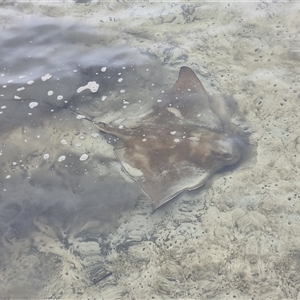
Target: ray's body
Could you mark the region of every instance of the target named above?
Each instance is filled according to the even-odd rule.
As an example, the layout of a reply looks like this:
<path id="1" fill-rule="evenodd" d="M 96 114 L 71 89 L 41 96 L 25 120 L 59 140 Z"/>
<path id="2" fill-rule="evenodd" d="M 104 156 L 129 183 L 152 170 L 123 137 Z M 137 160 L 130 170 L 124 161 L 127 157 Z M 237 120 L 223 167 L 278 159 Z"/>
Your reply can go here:
<path id="1" fill-rule="evenodd" d="M 187 67 L 181 67 L 178 79 L 171 90 L 167 101 L 159 107 L 155 108 L 148 114 L 137 121 L 135 128 L 126 128 L 122 126 L 112 126 L 102 123 L 96 123 L 97 127 L 103 132 L 115 135 L 123 141 L 123 148 L 114 149 L 120 162 L 128 173 L 141 187 L 152 200 L 155 209 L 167 202 L 183 191 L 196 189 L 204 184 L 208 177 L 224 166 L 234 164 L 240 160 L 241 152 L 237 141 L 225 132 L 220 119 L 211 108 L 209 97 L 202 84 L 193 71 Z"/>

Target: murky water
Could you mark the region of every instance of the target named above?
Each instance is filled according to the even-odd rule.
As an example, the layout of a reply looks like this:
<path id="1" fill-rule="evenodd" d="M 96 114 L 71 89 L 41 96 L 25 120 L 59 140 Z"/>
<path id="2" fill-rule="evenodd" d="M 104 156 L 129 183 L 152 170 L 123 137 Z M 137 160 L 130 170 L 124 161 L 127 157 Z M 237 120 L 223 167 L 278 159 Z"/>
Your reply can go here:
<path id="1" fill-rule="evenodd" d="M 299 96 L 299 51 L 297 25 L 298 3 L 135 3 L 77 3 L 18 3 L 4 1 L 0 7 L 1 38 L 0 43 L 0 132 L 1 136 L 0 161 L 0 270 L 0 298 L 34 298 L 169 299 L 296 299 L 300 297 L 299 256 L 300 226 L 299 209 L 299 128 L 298 124 Z M 239 165 L 215 175 L 205 187 L 179 196 L 152 214 L 151 202 L 120 165 L 112 150 L 121 143 L 114 136 L 104 135 L 91 122 L 130 122 L 132 118 L 147 112 L 177 79 L 179 68 L 185 65 L 194 69 L 208 92 L 233 95 L 244 118 L 243 128 L 249 132 L 253 152 Z"/>

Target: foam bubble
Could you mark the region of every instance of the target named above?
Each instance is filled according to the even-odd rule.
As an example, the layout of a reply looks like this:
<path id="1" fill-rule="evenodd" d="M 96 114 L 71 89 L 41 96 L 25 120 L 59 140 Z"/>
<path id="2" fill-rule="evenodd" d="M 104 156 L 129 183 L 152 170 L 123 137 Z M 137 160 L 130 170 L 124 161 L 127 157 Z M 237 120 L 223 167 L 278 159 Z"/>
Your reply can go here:
<path id="1" fill-rule="evenodd" d="M 88 89 L 93 93 L 96 93 L 97 92 L 99 88 L 99 84 L 94 81 L 90 81 L 92 82 L 88 82 L 85 86 L 82 86 L 77 89 L 77 93 L 80 93 L 85 90 Z"/>
<path id="2" fill-rule="evenodd" d="M 37 106 L 38 106 L 38 102 L 30 102 L 29 105 L 30 108 L 32 109 Z"/>
<path id="3" fill-rule="evenodd" d="M 66 156 L 61 156 L 58 158 L 58 162 L 61 162 L 65 160 L 66 158 Z"/>
<path id="4" fill-rule="evenodd" d="M 88 159 L 88 155 L 86 154 L 82 154 L 79 159 L 80 161 L 84 161 Z"/>
<path id="5" fill-rule="evenodd" d="M 69 143 L 64 139 L 60 141 L 61 144 L 66 145 Z"/>
<path id="6" fill-rule="evenodd" d="M 49 73 L 41 77 L 42 81 L 44 81 L 48 80 L 53 76 L 49 74 Z"/>

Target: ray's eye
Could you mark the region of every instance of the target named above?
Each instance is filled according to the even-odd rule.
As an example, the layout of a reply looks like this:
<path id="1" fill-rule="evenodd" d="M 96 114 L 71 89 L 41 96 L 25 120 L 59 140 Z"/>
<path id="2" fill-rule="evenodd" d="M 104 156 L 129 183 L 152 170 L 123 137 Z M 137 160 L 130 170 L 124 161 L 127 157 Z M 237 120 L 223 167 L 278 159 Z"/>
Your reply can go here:
<path id="1" fill-rule="evenodd" d="M 228 153 L 224 153 L 222 156 L 224 157 L 222 158 L 229 159 L 232 157 L 230 153 L 226 152 Z"/>

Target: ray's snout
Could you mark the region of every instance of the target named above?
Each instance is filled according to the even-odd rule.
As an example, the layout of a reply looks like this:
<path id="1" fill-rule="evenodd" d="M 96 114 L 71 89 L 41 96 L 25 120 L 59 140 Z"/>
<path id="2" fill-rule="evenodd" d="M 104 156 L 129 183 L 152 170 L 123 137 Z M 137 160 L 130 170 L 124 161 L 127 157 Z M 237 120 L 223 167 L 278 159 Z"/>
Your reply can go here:
<path id="1" fill-rule="evenodd" d="M 227 165 L 231 165 L 236 163 L 240 160 L 241 156 L 242 148 L 242 143 L 238 137 L 234 137 L 230 136 L 226 134 L 216 141 L 216 149 L 214 149 L 214 152 L 218 153 L 218 155 L 223 161 L 224 166 Z"/>

